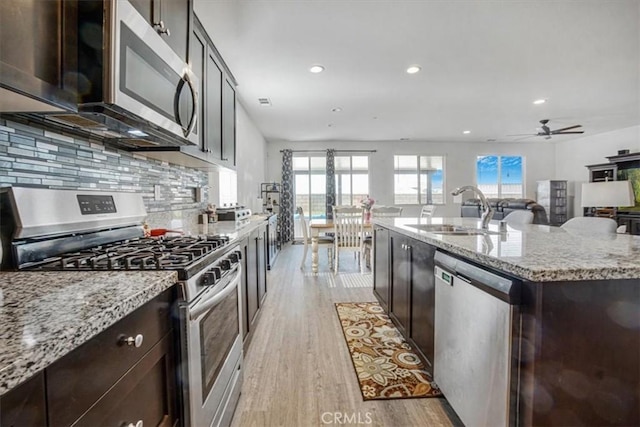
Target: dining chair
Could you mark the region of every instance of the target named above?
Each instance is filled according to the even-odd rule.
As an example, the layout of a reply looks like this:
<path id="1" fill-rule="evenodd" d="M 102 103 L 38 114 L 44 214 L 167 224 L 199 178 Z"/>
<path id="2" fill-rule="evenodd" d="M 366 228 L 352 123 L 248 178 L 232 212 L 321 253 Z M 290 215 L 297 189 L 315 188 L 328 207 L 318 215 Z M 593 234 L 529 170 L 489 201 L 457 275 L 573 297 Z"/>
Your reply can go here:
<path id="1" fill-rule="evenodd" d="M 435 214 L 436 206 L 434 205 L 423 205 L 421 210 L 420 217 L 422 218 L 426 218 L 431 217 Z"/>
<path id="2" fill-rule="evenodd" d="M 339 269 L 339 258 L 340 252 L 349 251 L 354 253 L 354 257 L 357 257 L 361 272 L 364 273 L 364 266 L 361 261 L 361 257 L 363 250 L 363 233 L 364 209 L 355 207 L 341 207 L 333 206 L 333 220 L 335 233 L 334 244 L 334 272 L 337 273 Z"/>
<path id="3" fill-rule="evenodd" d="M 309 235 L 309 230 L 306 219 L 304 215 L 302 207 L 297 207 L 296 212 L 299 216 L 303 237 L 304 246 L 304 250 L 300 266 L 301 271 L 303 269 L 306 262 L 307 255 L 309 247 L 311 243 L 311 239 Z M 318 245 L 327 245 L 327 250 L 329 265 L 331 269 L 333 266 L 333 250 L 334 238 L 331 236 L 318 236 Z"/>
<path id="4" fill-rule="evenodd" d="M 527 224 L 533 224 L 534 215 L 531 211 L 525 210 L 518 210 L 510 213 L 502 219 L 510 226 L 515 226 Z"/>
<path id="5" fill-rule="evenodd" d="M 610 218 L 596 217 L 573 217 L 560 226 L 566 230 L 582 231 L 587 232 L 606 233 L 615 234 L 618 227 L 616 221 Z"/>

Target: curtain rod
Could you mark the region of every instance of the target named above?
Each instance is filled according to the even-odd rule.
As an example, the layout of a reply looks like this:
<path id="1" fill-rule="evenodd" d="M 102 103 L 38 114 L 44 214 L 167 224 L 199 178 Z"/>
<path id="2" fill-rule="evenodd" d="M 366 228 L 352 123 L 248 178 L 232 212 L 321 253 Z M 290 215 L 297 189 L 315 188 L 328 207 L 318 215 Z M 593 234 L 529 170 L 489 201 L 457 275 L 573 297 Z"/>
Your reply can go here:
<path id="1" fill-rule="evenodd" d="M 358 153 L 362 152 L 373 153 L 377 152 L 377 150 L 333 150 L 336 152 L 347 152 Z M 327 151 L 327 149 L 317 149 L 315 150 L 290 150 L 293 152 L 323 152 L 323 153 Z M 281 153 L 285 151 L 286 150 L 280 150 Z"/>

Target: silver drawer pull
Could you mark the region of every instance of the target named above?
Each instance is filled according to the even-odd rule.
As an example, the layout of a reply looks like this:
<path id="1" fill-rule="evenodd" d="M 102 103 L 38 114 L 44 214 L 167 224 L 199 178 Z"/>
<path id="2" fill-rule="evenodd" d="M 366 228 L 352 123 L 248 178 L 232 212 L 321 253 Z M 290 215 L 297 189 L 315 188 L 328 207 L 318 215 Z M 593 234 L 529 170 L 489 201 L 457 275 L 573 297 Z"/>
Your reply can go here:
<path id="1" fill-rule="evenodd" d="M 120 342 L 129 346 L 134 346 L 137 348 L 142 346 L 143 340 L 144 339 L 142 334 L 139 334 L 134 337 L 126 337 L 128 338 L 122 337 L 120 340 Z M 142 421 L 140 421 L 133 426 L 135 427 L 142 427 Z"/>
<path id="2" fill-rule="evenodd" d="M 124 423 L 123 422 L 122 427 L 143 427 L 143 420 L 140 420 L 135 423 L 136 424 L 132 423 Z"/>

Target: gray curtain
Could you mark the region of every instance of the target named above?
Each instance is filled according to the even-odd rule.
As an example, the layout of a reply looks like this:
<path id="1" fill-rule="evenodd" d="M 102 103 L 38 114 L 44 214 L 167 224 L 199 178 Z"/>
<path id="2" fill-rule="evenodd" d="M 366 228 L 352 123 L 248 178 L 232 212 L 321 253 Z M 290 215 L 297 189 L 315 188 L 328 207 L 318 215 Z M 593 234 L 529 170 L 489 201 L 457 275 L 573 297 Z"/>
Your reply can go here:
<path id="1" fill-rule="evenodd" d="M 326 160 L 326 218 L 333 219 L 332 212 L 332 206 L 336 204 L 336 193 L 335 170 L 335 149 L 327 149 Z"/>
<path id="2" fill-rule="evenodd" d="M 283 243 L 286 242 L 292 241 L 294 236 L 294 225 L 293 186 L 292 150 L 288 149 L 283 150 L 282 169 L 282 182 L 280 212 L 279 217 L 280 215 L 281 238 Z"/>

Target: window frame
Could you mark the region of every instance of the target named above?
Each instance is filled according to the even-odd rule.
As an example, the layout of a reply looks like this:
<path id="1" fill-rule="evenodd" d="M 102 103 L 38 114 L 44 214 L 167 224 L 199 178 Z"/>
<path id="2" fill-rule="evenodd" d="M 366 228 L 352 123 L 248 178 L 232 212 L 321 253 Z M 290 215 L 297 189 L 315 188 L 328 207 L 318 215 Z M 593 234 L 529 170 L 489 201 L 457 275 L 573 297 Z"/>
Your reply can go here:
<path id="1" fill-rule="evenodd" d="M 502 157 L 519 157 L 521 160 L 521 171 L 522 179 L 521 186 L 522 190 L 520 195 L 516 198 L 524 198 L 526 193 L 526 159 L 524 155 L 518 154 L 484 154 L 482 155 L 476 155 L 475 166 L 475 186 L 479 188 L 481 185 L 478 181 L 478 159 L 486 157 L 497 157 L 497 175 L 498 179 L 497 183 L 498 187 L 498 194 L 497 198 L 507 198 L 503 195 L 502 186 L 503 185 L 502 178 Z"/>
<path id="2" fill-rule="evenodd" d="M 438 206 L 444 206 L 447 204 L 446 191 L 446 155 L 440 154 L 394 154 L 393 159 L 393 178 L 394 182 L 393 187 L 393 199 L 394 205 L 403 205 L 407 206 L 414 205 L 423 205 L 428 204 Z M 420 161 L 420 157 L 440 157 L 442 160 L 442 202 L 435 202 L 426 200 L 426 189 L 423 196 L 423 191 L 421 183 L 421 176 L 423 172 Z M 417 192 L 418 203 L 400 203 L 396 202 L 396 175 L 399 173 L 409 175 L 415 175 L 417 178 L 417 183 L 418 187 Z M 417 157 L 417 169 L 411 172 L 403 172 L 396 168 L 396 158 L 401 156 L 406 157 Z"/>
<path id="3" fill-rule="evenodd" d="M 359 205 L 360 200 L 354 200 L 353 185 L 353 175 L 367 175 L 367 194 L 370 194 L 370 189 L 371 185 L 370 178 L 370 154 L 345 154 L 343 155 L 336 155 L 335 158 L 341 157 L 342 158 L 349 157 L 349 166 L 348 173 L 346 169 L 340 169 L 336 166 L 334 166 L 335 187 L 336 197 L 336 205 Z M 350 194 L 349 196 L 351 200 L 349 203 L 345 203 L 342 199 L 342 183 L 341 176 L 349 174 Z M 367 157 L 367 170 L 358 170 L 354 171 L 353 166 L 353 157 Z"/>

